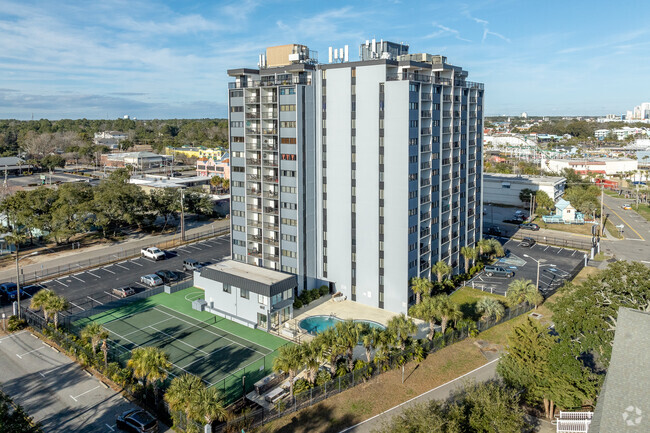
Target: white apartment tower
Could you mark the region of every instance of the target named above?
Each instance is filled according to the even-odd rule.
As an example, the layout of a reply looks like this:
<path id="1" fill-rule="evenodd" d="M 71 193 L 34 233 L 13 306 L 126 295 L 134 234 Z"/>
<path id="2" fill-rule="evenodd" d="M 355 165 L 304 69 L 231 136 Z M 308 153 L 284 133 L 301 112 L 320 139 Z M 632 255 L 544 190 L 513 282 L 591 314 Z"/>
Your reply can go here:
<path id="1" fill-rule="evenodd" d="M 338 61 L 320 65 L 305 46 L 293 45 L 269 48 L 260 59 L 260 69 L 236 69 L 228 72 L 236 81 L 230 85 L 229 108 L 232 186 L 232 252 L 234 260 L 297 274 L 299 290 L 326 283 L 356 302 L 396 312 L 405 312 L 413 299 L 408 286 L 411 278 L 418 276 L 431 277 L 431 265 L 442 259 L 453 266 L 455 272 L 463 272 L 459 248 L 476 243 L 481 234 L 483 85 L 467 81 L 467 72 L 448 64 L 445 57 L 426 54 L 408 54 L 408 46 L 384 41 L 368 41 L 360 46 L 360 61 L 348 62 L 348 49 L 333 50 Z"/>

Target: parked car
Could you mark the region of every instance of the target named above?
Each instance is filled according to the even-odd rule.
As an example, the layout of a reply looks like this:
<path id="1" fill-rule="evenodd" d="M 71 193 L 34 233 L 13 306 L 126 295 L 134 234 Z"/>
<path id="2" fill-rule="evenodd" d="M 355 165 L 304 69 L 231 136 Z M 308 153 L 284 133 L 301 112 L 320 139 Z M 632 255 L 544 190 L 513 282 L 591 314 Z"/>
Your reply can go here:
<path id="1" fill-rule="evenodd" d="M 5 283 L 0 284 L 0 302 L 5 302 L 9 301 L 9 295 L 7 295 L 11 292 L 15 292 L 17 285 L 14 283 L 7 282 Z"/>
<path id="2" fill-rule="evenodd" d="M 489 227 L 485 232 L 486 234 L 496 236 L 501 236 L 502 232 L 501 231 L 498 227 Z"/>
<path id="3" fill-rule="evenodd" d="M 198 270 L 204 266 L 201 263 L 196 260 L 192 259 L 185 259 L 183 263 L 183 269 L 186 271 L 191 271 Z"/>
<path id="4" fill-rule="evenodd" d="M 514 215 L 516 219 L 517 218 L 523 219 L 527 218 L 527 216 L 524 211 L 518 210 L 517 210 Z"/>
<path id="5" fill-rule="evenodd" d="M 147 285 L 151 287 L 155 287 L 163 284 L 163 281 L 158 275 L 154 274 L 149 274 L 141 277 L 141 283 L 145 285 Z"/>
<path id="6" fill-rule="evenodd" d="M 499 266 L 487 265 L 489 266 L 485 266 L 484 270 L 486 275 L 490 277 L 495 275 L 498 276 L 504 276 L 510 278 L 514 276 L 514 272 Z"/>
<path id="7" fill-rule="evenodd" d="M 155 276 L 156 275 L 161 278 L 164 283 L 179 281 L 182 277 L 180 273 L 168 270 L 159 270 L 155 272 Z"/>
<path id="8" fill-rule="evenodd" d="M 623 204 L 622 207 L 623 210 L 631 210 L 632 208 L 630 204 Z"/>
<path id="9" fill-rule="evenodd" d="M 526 238 L 523 238 L 519 245 L 522 247 L 532 247 L 537 242 L 533 239 L 528 237 L 524 237 Z"/>
<path id="10" fill-rule="evenodd" d="M 141 256 L 144 257 L 151 259 L 156 261 L 165 259 L 166 255 L 163 251 L 156 247 L 148 247 L 150 248 L 145 248 L 141 249 Z"/>
<path id="11" fill-rule="evenodd" d="M 116 288 L 112 290 L 113 294 L 120 297 L 124 298 L 135 294 L 135 290 L 132 287 L 128 286 L 123 286 L 125 287 Z"/>
<path id="12" fill-rule="evenodd" d="M 540 230 L 540 226 L 534 223 L 524 223 L 520 225 L 521 230 L 522 229 L 536 231 Z"/>
<path id="13" fill-rule="evenodd" d="M 145 411 L 140 409 L 132 409 L 123 413 L 117 417 L 116 422 L 117 428 L 125 431 L 137 433 L 157 433 L 159 430 L 157 420 Z"/>

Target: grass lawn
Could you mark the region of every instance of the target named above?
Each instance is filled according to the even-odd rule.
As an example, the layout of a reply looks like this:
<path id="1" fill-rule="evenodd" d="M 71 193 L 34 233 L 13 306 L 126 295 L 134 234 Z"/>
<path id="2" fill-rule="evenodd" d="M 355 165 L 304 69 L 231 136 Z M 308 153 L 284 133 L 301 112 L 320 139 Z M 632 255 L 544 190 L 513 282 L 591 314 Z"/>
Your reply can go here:
<path id="1" fill-rule="evenodd" d="M 620 234 L 618 229 L 616 227 L 609 219 L 607 219 L 605 225 L 608 232 L 610 234 L 615 238 L 618 239 L 624 239 L 624 237 Z"/>
<path id="2" fill-rule="evenodd" d="M 636 212 L 647 220 L 650 221 L 650 206 L 649 206 L 645 204 L 641 204 L 637 205 L 633 204 L 632 207 Z"/>
<path id="3" fill-rule="evenodd" d="M 468 286 L 464 286 L 459 289 L 449 297 L 456 303 L 459 304 L 465 318 L 470 318 L 473 320 L 477 320 L 480 318 L 480 314 L 476 312 L 475 306 L 479 299 L 486 297 L 494 298 L 502 302 L 505 302 L 505 297 L 498 295 L 472 288 Z"/>
<path id="4" fill-rule="evenodd" d="M 546 224 L 540 219 L 534 222 L 540 226 L 540 228 L 571 233 L 584 235 L 591 236 L 592 234 L 591 232 L 593 224 L 554 224 Z"/>

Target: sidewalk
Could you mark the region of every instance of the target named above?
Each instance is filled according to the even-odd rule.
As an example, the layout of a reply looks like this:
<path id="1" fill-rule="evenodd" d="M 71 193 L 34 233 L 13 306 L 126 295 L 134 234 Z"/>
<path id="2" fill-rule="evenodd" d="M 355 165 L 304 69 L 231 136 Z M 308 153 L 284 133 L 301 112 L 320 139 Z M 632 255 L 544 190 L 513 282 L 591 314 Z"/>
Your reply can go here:
<path id="1" fill-rule="evenodd" d="M 62 251 L 50 254 L 37 255 L 21 260 L 21 272 L 27 280 L 36 273 L 44 273 L 48 270 L 57 269 L 66 269 L 83 261 L 87 262 L 94 259 L 113 254 L 117 256 L 124 255 L 125 251 L 144 248 L 180 238 L 180 230 L 179 232 L 162 235 L 145 235 L 135 239 L 131 237 L 124 240 L 110 244 L 97 245 L 79 249 Z M 194 235 L 212 230 L 216 232 L 230 225 L 229 218 L 216 221 L 193 221 L 187 223 L 186 236 Z M 16 273 L 15 262 L 9 262 L 0 272 L 0 281 L 15 281 Z"/>

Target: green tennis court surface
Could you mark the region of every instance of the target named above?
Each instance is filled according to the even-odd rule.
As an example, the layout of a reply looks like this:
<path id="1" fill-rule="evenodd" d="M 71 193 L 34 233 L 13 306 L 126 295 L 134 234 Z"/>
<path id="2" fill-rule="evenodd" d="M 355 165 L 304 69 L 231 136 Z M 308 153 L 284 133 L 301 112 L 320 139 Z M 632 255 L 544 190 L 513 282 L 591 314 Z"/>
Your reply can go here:
<path id="1" fill-rule="evenodd" d="M 199 312 L 191 309 L 191 301 L 203 296 L 203 292 L 195 288 L 189 288 L 171 295 L 163 293 L 113 310 L 109 310 L 74 323 L 80 329 L 90 321 L 100 322 L 109 333 L 112 351 L 124 362 L 130 357 L 130 353 L 134 348 L 146 346 L 158 347 L 168 354 L 173 367 L 169 373 L 172 378 L 187 372 L 201 377 L 206 384 L 223 390 L 228 401 L 241 397 L 242 389 L 242 377 L 246 376 L 245 380 L 247 391 L 251 389 L 254 382 L 270 373 L 276 350 L 288 342 L 259 330 L 254 330 L 206 312 Z"/>

